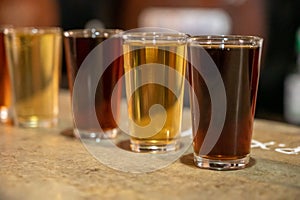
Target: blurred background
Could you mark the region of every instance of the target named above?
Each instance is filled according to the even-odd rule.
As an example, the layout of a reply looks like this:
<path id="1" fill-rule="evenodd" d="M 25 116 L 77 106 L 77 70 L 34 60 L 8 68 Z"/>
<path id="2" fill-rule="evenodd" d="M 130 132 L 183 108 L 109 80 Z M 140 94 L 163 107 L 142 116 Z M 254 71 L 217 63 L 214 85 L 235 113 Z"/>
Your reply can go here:
<path id="1" fill-rule="evenodd" d="M 295 124 L 300 124 L 300 39 L 297 40 L 297 31 L 300 27 L 300 1 L 292 0 L 183 0 L 95 0 L 0 0 L 0 24 L 10 24 L 16 26 L 59 26 L 66 30 L 84 28 L 119 28 L 125 30 L 139 27 L 152 26 L 170 28 L 193 35 L 210 34 L 235 34 L 256 35 L 264 38 L 264 44 L 262 64 L 257 104 L 256 117 L 280 121 L 284 121 Z M 66 69 L 63 61 L 61 86 L 67 89 Z"/>

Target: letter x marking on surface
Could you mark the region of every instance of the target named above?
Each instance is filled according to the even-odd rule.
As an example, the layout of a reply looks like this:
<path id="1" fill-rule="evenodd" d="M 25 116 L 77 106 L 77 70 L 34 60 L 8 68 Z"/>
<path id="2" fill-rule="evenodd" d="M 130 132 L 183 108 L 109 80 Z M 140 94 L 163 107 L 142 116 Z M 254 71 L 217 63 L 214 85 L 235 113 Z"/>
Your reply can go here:
<path id="1" fill-rule="evenodd" d="M 275 144 L 275 143 L 276 142 L 272 141 L 265 143 L 260 142 L 256 140 L 252 139 L 251 146 L 251 148 L 258 148 L 256 147 L 267 150 L 271 149 L 267 147 L 270 146 L 271 146 Z"/>

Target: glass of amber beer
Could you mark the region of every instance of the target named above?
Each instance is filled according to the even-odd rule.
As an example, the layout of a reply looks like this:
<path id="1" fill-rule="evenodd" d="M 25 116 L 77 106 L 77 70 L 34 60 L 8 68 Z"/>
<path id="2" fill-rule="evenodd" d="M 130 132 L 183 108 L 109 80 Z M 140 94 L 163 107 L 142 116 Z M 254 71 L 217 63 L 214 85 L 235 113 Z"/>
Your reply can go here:
<path id="1" fill-rule="evenodd" d="M 118 125 L 120 105 L 121 102 L 122 88 L 117 86 L 116 92 L 116 96 L 112 97 L 113 92 L 116 85 L 123 73 L 123 57 L 119 56 L 106 68 L 103 60 L 99 60 L 96 63 L 95 70 L 100 71 L 104 71 L 97 85 L 96 93 L 88 92 L 88 96 L 85 98 L 93 98 L 95 103 L 94 109 L 95 109 L 96 115 L 100 128 L 91 122 L 89 118 L 94 110 L 91 110 L 84 106 L 74 105 L 78 110 L 75 111 L 79 114 L 75 126 L 74 133 L 76 137 L 87 139 L 96 139 L 115 138 L 119 130 Z M 64 40 L 69 88 L 71 92 L 71 97 L 73 97 L 73 90 L 76 77 L 80 67 L 85 67 L 83 64 L 89 53 L 105 40 L 109 38 L 111 43 L 110 48 L 105 50 L 104 55 L 99 55 L 99 59 L 103 56 L 108 55 L 116 55 L 121 49 L 121 38 L 117 36 L 123 31 L 118 29 L 79 29 L 75 30 L 64 31 Z M 80 83 L 81 86 L 81 90 L 91 91 L 89 82 L 91 74 L 87 74 L 85 82 Z M 95 71 L 91 71 L 90 73 L 95 73 Z"/>
<path id="2" fill-rule="evenodd" d="M 5 48 L 4 41 L 4 30 L 8 27 L 2 26 L 4 27 L 0 26 L 0 123 L 7 123 L 11 122 L 11 87 L 10 80 L 7 63 L 6 58 Z"/>
<path id="3" fill-rule="evenodd" d="M 197 36 L 189 38 L 189 58 L 194 65 L 189 65 L 188 70 L 189 81 L 192 89 L 195 95 L 190 95 L 193 123 L 193 133 L 194 139 L 193 143 L 194 149 L 194 161 L 197 167 L 210 169 L 223 170 L 238 169 L 246 167 L 249 162 L 250 147 L 252 134 L 257 92 L 260 69 L 260 63 L 263 39 L 255 36 L 233 36 Z M 209 71 L 215 67 L 220 76 L 224 86 L 225 97 L 224 102 L 217 101 L 213 101 L 211 97 L 212 93 L 222 94 L 222 91 L 214 91 L 217 75 L 212 73 L 210 77 L 204 77 L 202 72 Z M 212 123 L 212 116 L 222 114 L 217 110 L 213 110 L 214 104 L 224 104 L 225 109 L 224 116 L 219 122 L 222 126 L 221 131 L 208 131 L 208 129 L 212 130 L 216 127 L 210 127 Z M 200 115 L 192 109 L 197 107 L 200 109 Z M 208 86 L 209 79 L 212 79 L 212 85 Z"/>
<path id="4" fill-rule="evenodd" d="M 149 31 L 145 32 L 143 30 L 124 33 L 123 38 L 123 47 L 126 93 L 128 105 L 129 127 L 130 142 L 131 150 L 137 152 L 159 152 L 174 151 L 180 147 L 179 139 L 181 128 L 181 124 L 183 99 L 186 65 L 186 44 L 187 36 L 183 33 L 162 31 L 153 32 Z"/>
<path id="5" fill-rule="evenodd" d="M 58 106 L 59 83 L 61 59 L 62 39 L 62 32 L 60 28 L 56 27 L 22 27 L 18 28 L 10 28 L 5 30 L 5 43 L 7 56 L 7 60 L 12 83 L 13 98 L 14 122 L 17 126 L 26 127 L 51 127 L 56 125 L 58 120 L 59 104 Z"/>

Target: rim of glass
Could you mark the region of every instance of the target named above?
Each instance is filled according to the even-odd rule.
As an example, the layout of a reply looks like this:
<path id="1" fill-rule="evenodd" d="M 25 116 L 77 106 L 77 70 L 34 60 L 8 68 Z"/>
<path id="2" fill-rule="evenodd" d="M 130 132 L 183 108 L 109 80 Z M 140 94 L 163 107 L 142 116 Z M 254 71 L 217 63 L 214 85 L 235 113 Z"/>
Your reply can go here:
<path id="1" fill-rule="evenodd" d="M 173 43 L 184 44 L 187 42 L 188 36 L 187 34 L 178 32 L 141 32 L 137 31 L 135 32 L 128 32 L 123 34 L 123 39 L 125 43 L 142 43 L 140 44 L 151 43 L 153 44 L 158 43 Z"/>
<path id="2" fill-rule="evenodd" d="M 199 36 L 191 36 L 188 40 L 188 44 L 193 45 L 238 45 L 257 46 L 261 46 L 264 39 L 258 36 L 246 35 L 201 35 Z"/>
<path id="3" fill-rule="evenodd" d="M 7 24 L 2 24 L 4 25 L 0 25 L 0 31 L 2 32 L 6 29 L 13 28 L 13 25 Z"/>
<path id="4" fill-rule="evenodd" d="M 46 27 L 16 27 L 12 26 L 14 27 L 5 28 L 5 33 L 22 33 L 35 34 L 52 33 L 60 33 L 62 32 L 62 28 L 54 26 L 52 27 L 50 26 Z"/>
<path id="5" fill-rule="evenodd" d="M 66 31 L 64 31 L 64 36 L 67 37 L 84 38 L 95 37 L 93 38 L 99 37 L 103 37 L 107 38 L 113 36 L 111 35 L 119 34 L 123 32 L 123 30 L 119 29 L 98 29 L 92 28 L 90 29 L 74 29 Z"/>

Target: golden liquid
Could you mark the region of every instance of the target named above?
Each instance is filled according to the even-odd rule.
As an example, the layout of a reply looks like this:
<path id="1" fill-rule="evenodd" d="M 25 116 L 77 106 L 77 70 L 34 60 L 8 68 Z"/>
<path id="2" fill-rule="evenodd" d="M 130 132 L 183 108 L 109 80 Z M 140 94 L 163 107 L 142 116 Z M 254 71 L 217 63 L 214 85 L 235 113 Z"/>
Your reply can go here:
<path id="1" fill-rule="evenodd" d="M 24 32 L 15 32 L 7 35 L 6 40 L 8 58 L 8 64 L 11 74 L 14 97 L 15 120 L 18 125 L 31 127 L 52 125 L 56 123 L 58 112 L 59 74 L 61 61 L 61 37 L 60 33 L 40 33 L 32 34 Z"/>
<path id="2" fill-rule="evenodd" d="M 147 126 L 151 121 L 149 114 L 149 110 L 153 105 L 158 104 L 162 105 L 166 112 L 166 121 L 161 130 L 155 130 L 159 125 L 154 123 L 153 130 L 156 134 L 146 138 L 141 138 L 137 136 L 144 134 L 139 132 L 141 130 L 133 126 L 129 125 L 130 134 L 138 137 L 132 137 L 131 142 L 137 143 L 141 145 L 149 146 L 154 145 L 167 145 L 174 142 L 174 141 L 180 132 L 181 124 L 183 98 L 184 82 L 186 63 L 184 57 L 186 49 L 184 45 L 160 46 L 151 45 L 145 46 L 136 46 L 139 44 L 125 44 L 123 47 L 125 52 L 130 52 L 124 54 L 124 63 L 125 73 L 130 70 L 134 70 L 133 76 L 126 77 L 126 91 L 129 102 L 128 106 L 129 118 L 137 125 L 143 127 Z M 152 83 L 146 84 L 138 88 L 136 88 L 140 82 L 144 79 L 155 82 L 155 78 L 157 77 L 157 71 L 155 70 L 146 72 L 136 68 L 139 66 L 152 63 L 162 64 L 175 70 L 182 76 L 179 77 L 173 76 L 168 69 L 162 70 L 164 81 L 165 85 L 176 87 L 179 94 L 175 95 L 169 88 L 159 84 Z M 164 117 L 159 112 L 154 116 L 152 116 L 152 120 L 158 122 Z M 133 94 L 130 96 L 127 94 Z"/>

